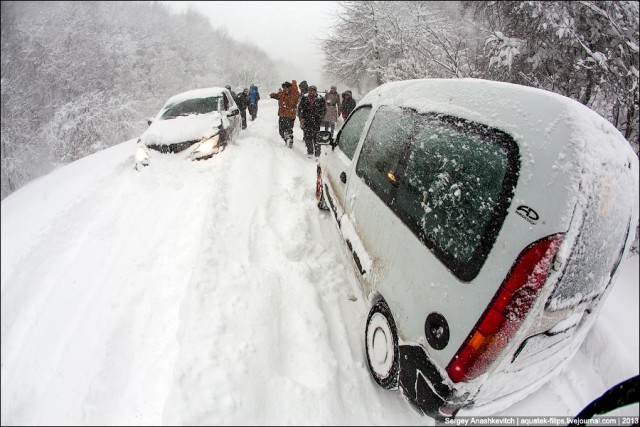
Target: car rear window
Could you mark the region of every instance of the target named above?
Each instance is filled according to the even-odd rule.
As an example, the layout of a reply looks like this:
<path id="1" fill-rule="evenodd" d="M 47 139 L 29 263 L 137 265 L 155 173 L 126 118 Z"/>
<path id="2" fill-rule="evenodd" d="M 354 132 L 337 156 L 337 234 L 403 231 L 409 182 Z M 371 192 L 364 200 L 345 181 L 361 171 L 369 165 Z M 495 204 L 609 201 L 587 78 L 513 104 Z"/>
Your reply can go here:
<path id="1" fill-rule="evenodd" d="M 171 119 L 180 116 L 184 116 L 198 114 L 204 114 L 218 110 L 219 97 L 209 97 L 205 98 L 198 98 L 186 100 L 178 104 L 172 106 L 161 116 L 161 120 Z"/>
<path id="2" fill-rule="evenodd" d="M 409 109 L 380 108 L 376 114 L 364 143 L 357 167 L 365 181 L 390 207 L 411 231 L 461 280 L 472 280 L 480 271 L 504 221 L 519 171 L 519 158 L 517 145 L 509 135 L 501 131 L 454 117 L 431 114 L 419 114 Z"/>

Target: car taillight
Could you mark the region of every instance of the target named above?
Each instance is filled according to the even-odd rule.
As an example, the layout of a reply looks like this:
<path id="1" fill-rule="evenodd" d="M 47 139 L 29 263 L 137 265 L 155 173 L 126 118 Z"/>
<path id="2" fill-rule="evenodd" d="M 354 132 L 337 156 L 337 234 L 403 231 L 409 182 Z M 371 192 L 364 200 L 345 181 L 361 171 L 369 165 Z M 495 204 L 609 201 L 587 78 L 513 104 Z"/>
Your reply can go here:
<path id="1" fill-rule="evenodd" d="M 548 276 L 550 266 L 564 238 L 564 234 L 555 234 L 535 243 L 523 250 L 507 277 L 467 339 L 447 367 L 447 371 L 450 377 L 454 382 L 469 381 L 486 372 L 496 359 L 520 327 L 537 298 Z"/>

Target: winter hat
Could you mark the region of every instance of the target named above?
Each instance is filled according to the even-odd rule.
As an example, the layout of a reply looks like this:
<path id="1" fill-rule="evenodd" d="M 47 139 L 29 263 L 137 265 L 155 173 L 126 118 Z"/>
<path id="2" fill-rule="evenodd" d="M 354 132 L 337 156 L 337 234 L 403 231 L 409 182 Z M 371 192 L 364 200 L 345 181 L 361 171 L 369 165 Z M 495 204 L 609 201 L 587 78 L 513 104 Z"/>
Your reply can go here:
<path id="1" fill-rule="evenodd" d="M 309 85 L 309 90 L 313 90 L 317 91 L 317 87 L 315 85 L 311 85 L 310 87 Z"/>
<path id="2" fill-rule="evenodd" d="M 291 87 L 293 85 L 289 82 L 287 81 L 283 83 L 282 82 L 282 86 L 283 88 L 287 87 Z"/>
<path id="3" fill-rule="evenodd" d="M 352 96 L 352 92 L 350 90 L 346 90 L 343 94 L 343 95 L 347 95 Z"/>
<path id="4" fill-rule="evenodd" d="M 307 86 L 308 84 L 306 80 L 304 80 L 298 85 L 301 86 Z"/>

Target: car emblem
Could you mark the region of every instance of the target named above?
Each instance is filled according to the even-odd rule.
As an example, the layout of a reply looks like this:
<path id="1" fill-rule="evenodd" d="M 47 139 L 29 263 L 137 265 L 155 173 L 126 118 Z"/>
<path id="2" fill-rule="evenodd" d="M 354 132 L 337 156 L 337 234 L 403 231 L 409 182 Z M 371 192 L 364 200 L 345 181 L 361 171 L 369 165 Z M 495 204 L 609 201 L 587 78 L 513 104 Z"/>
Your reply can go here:
<path id="1" fill-rule="evenodd" d="M 535 225 L 537 220 L 539 219 L 539 216 L 537 212 L 533 209 L 529 207 L 524 205 L 520 205 L 517 209 L 516 212 L 517 214 L 526 220 L 530 223 Z"/>

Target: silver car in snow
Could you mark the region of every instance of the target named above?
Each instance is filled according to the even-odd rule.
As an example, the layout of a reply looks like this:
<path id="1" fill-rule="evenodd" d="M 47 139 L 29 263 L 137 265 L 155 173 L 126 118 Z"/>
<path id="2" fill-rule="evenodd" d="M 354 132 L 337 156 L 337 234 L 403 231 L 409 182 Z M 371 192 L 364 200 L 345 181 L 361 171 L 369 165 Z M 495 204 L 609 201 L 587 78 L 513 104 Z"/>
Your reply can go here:
<path id="1" fill-rule="evenodd" d="M 550 92 L 516 85 L 472 79 L 433 79 L 387 83 L 370 92 L 358 103 L 333 142 L 329 132 L 317 132 L 315 141 L 323 145 L 318 167 L 316 194 L 319 207 L 332 211 L 371 307 L 363 333 L 368 366 L 374 380 L 385 389 L 400 387 L 407 398 L 424 413 L 438 419 L 452 418 L 463 408 L 469 412 L 490 404 L 494 410 L 526 396 L 559 371 L 577 351 L 615 281 L 617 268 L 632 242 L 638 219 L 638 159 L 626 140 L 610 123 L 580 103 Z"/>
<path id="2" fill-rule="evenodd" d="M 163 106 L 155 118 L 149 120 L 149 127 L 138 140 L 135 156 L 135 168 L 139 170 L 150 164 L 150 158 L 152 151 L 163 153 L 174 153 L 187 152 L 190 160 L 201 160 L 206 159 L 223 150 L 230 143 L 234 141 L 241 129 L 241 121 L 240 112 L 231 94 L 226 88 L 216 87 L 201 89 L 196 89 L 173 96 Z"/>

